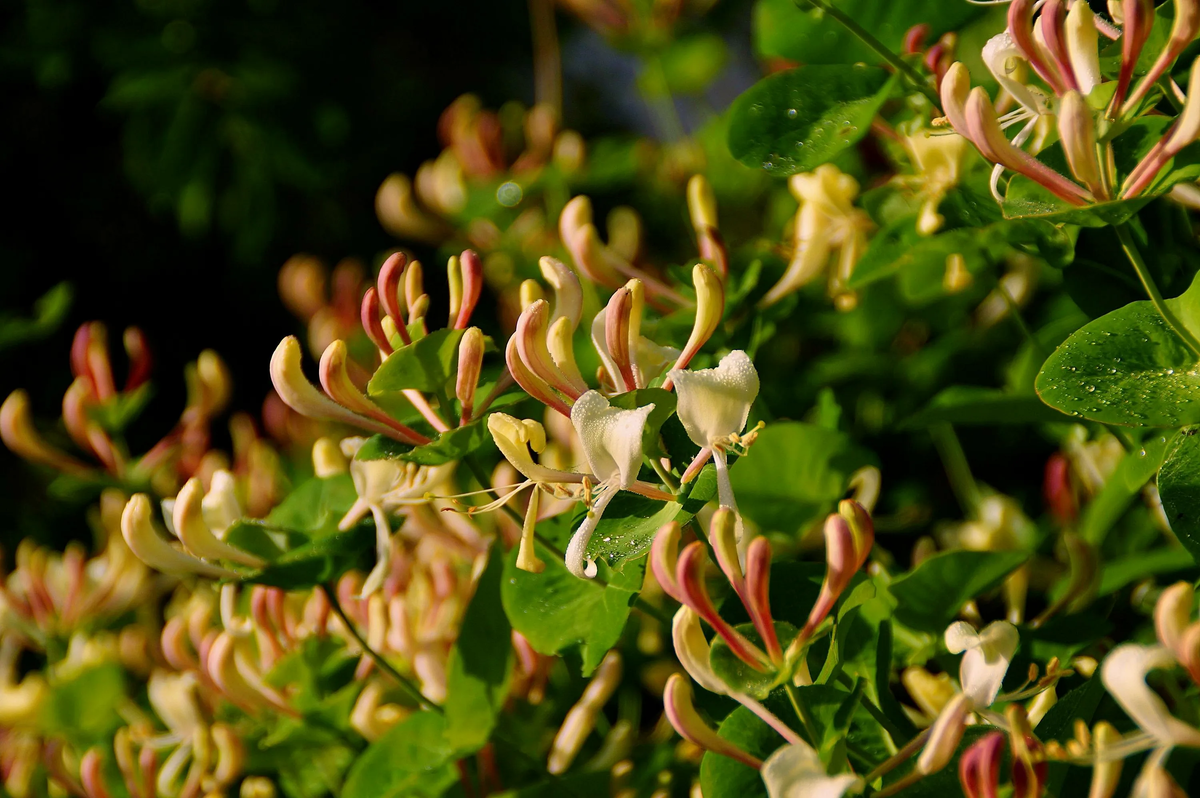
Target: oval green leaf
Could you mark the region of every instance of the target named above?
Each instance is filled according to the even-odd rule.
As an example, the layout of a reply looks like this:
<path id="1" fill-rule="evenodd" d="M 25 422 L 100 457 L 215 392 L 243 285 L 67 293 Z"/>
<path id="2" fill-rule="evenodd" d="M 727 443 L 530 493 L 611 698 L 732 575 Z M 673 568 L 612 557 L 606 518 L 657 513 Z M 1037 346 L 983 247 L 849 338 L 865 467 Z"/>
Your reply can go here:
<path id="1" fill-rule="evenodd" d="M 781 176 L 807 171 L 827 162 L 866 135 L 872 120 L 891 91 L 888 72 L 877 67 L 838 65 L 810 65 L 775 74 L 760 81 L 736 99 L 731 109 L 728 141 L 731 153 L 742 163 Z"/>

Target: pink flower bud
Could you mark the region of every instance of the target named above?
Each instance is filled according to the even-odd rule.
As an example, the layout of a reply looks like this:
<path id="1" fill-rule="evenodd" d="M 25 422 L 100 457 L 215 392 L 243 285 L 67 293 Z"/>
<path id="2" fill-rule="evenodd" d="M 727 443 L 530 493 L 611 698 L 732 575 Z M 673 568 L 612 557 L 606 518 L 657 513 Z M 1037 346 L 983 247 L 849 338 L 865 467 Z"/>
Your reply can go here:
<path id="1" fill-rule="evenodd" d="M 969 95 L 966 106 L 966 119 L 968 136 L 984 156 L 993 163 L 1000 164 L 1039 183 L 1061 199 L 1074 205 L 1083 205 L 1092 199 L 1090 194 L 1072 182 L 1011 143 L 1004 134 L 996 117 L 995 110 L 983 87 L 976 87 Z M 1014 0 L 1014 6 L 1027 0 Z"/>
<path id="2" fill-rule="evenodd" d="M 347 348 L 344 341 L 335 340 L 326 349 L 321 358 L 319 376 L 326 393 L 338 404 L 356 413 L 376 421 L 389 429 L 389 436 L 406 443 L 417 445 L 430 442 L 428 438 L 394 419 L 358 390 L 350 378 L 347 368 Z"/>
<path id="3" fill-rule="evenodd" d="M 670 675 L 665 688 L 663 698 L 665 713 L 673 728 L 684 738 L 703 749 L 735 760 L 755 769 L 761 769 L 762 761 L 722 737 L 701 718 L 694 705 L 690 683 L 678 673 Z"/>
<path id="4" fill-rule="evenodd" d="M 372 342 L 381 352 L 385 356 L 390 354 L 394 351 L 384 329 L 380 314 L 380 306 L 379 297 L 375 287 L 369 287 L 363 297 L 360 310 L 360 319 L 364 331 Z"/>
<path id="5" fill-rule="evenodd" d="M 1065 26 L 1066 10 L 1062 0 L 1047 0 L 1041 11 L 1039 22 L 1045 41 L 1046 48 L 1053 60 L 1065 91 L 1079 91 L 1079 83 L 1074 72 L 1065 37 Z"/>
<path id="6" fill-rule="evenodd" d="M 1056 71 L 1051 68 L 1043 58 L 1041 49 L 1035 39 L 1033 27 L 1033 15 L 1036 5 L 1036 0 L 1013 0 L 1009 7 L 1008 16 L 1008 31 L 1013 40 L 1033 69 L 1051 88 L 1056 94 L 1060 94 L 1066 88 Z"/>
<path id="7" fill-rule="evenodd" d="M 1153 0 L 1124 0 L 1122 7 L 1125 21 L 1121 38 L 1122 54 L 1116 89 L 1110 105 L 1110 109 L 1121 109 L 1124 105 L 1125 100 L 1139 57 L 1153 26 L 1155 14 Z"/>
<path id="8" fill-rule="evenodd" d="M 762 672 L 769 671 L 769 660 L 761 650 L 720 616 L 708 593 L 704 580 L 703 573 L 707 555 L 703 544 L 697 541 L 684 548 L 679 557 L 676 569 L 676 579 L 685 604 L 693 610 L 717 632 L 736 656 L 752 668 Z"/>
<path id="9" fill-rule="evenodd" d="M 1131 111 L 1166 72 L 1183 51 L 1196 37 L 1200 30 L 1200 0 L 1174 0 L 1174 20 L 1169 38 L 1152 67 L 1139 81 L 1134 90 L 1121 108 L 1121 116 Z"/>
<path id="10" fill-rule="evenodd" d="M 968 748 L 960 760 L 959 769 L 960 782 L 967 798 L 996 798 L 998 794 L 1001 762 L 1005 740 L 1003 732 L 994 732 L 984 736 Z"/>
<path id="11" fill-rule="evenodd" d="M 1107 197 L 1107 192 L 1103 184 L 1098 156 L 1096 150 L 1095 122 L 1083 96 L 1077 91 L 1072 90 L 1065 93 L 1061 99 L 1058 117 L 1058 128 L 1064 151 L 1073 176 L 1088 188 L 1097 199 L 1103 202 Z"/>
<path id="12" fill-rule="evenodd" d="M 515 335 L 510 338 L 506 347 L 506 360 L 509 372 L 513 378 L 522 389 L 532 397 L 569 418 L 571 414 L 571 409 L 551 388 L 546 382 L 531 371 L 522 359 L 518 349 L 517 339 Z"/>
<path id="13" fill-rule="evenodd" d="M 470 327 L 465 332 L 459 345 L 455 394 L 462 406 L 460 423 L 464 425 L 472 418 L 475 395 L 480 375 L 484 350 L 484 337 L 479 327 Z"/>
<path id="14" fill-rule="evenodd" d="M 678 560 L 678 546 L 681 530 L 679 522 L 671 521 L 660 528 L 653 539 L 650 557 L 650 564 L 655 577 L 665 593 L 681 603 L 686 603 L 683 593 L 676 579 Z"/>
<path id="15" fill-rule="evenodd" d="M 123 391 L 131 391 L 139 387 L 147 381 L 152 370 L 153 360 L 145 334 L 138 327 L 130 327 L 125 330 L 123 337 L 123 345 L 130 362 L 130 366 Z"/>
<path id="16" fill-rule="evenodd" d="M 466 329 L 469 325 L 471 317 L 477 305 L 481 295 L 483 284 L 483 269 L 482 262 L 478 254 L 473 250 L 468 249 L 463 251 L 459 259 L 462 278 L 462 296 L 458 311 L 457 317 L 452 326 L 456 329 Z"/>
<path id="17" fill-rule="evenodd" d="M 543 300 L 538 300 L 529 305 L 521 314 L 513 337 L 522 360 L 529 370 L 548 385 L 564 394 L 573 402 L 586 391 L 586 386 L 573 384 L 558 368 L 547 346 L 548 331 L 547 326 L 550 313 L 548 304 Z"/>
<path id="18" fill-rule="evenodd" d="M 19 456 L 38 464 L 45 465 L 60 471 L 78 476 L 85 476 L 92 473 L 93 469 L 62 451 L 48 444 L 33 427 L 28 394 L 23 389 L 12 392 L 0 407 L 0 438 L 9 449 Z"/>
<path id="19" fill-rule="evenodd" d="M 750 616 L 763 641 L 771 661 L 777 665 L 782 664 L 783 656 L 771 615 L 769 599 L 769 583 L 771 560 L 771 546 L 765 537 L 758 537 L 751 541 L 746 553 L 746 576 L 744 602 Z"/>

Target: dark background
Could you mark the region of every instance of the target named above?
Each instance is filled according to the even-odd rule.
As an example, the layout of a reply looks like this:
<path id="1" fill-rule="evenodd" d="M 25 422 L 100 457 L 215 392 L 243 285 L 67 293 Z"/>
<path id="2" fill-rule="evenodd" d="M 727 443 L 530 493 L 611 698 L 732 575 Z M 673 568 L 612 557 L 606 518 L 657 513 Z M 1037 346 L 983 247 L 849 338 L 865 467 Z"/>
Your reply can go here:
<path id="1" fill-rule="evenodd" d="M 120 331 L 134 323 L 149 335 L 155 358 L 155 398 L 130 435 L 133 452 L 150 445 L 173 425 L 184 403 L 183 366 L 206 347 L 219 351 L 234 373 L 234 407 L 257 413 L 269 386 L 266 364 L 280 337 L 297 329 L 275 294 L 277 268 L 295 252 L 315 253 L 331 265 L 346 255 L 366 260 L 394 242 L 377 223 L 372 205 L 378 184 L 391 171 L 410 173 L 438 152 L 437 115 L 458 95 L 472 91 L 491 109 L 511 100 L 533 102 L 531 39 L 527 2 L 519 0 L 485 3 L 282 0 L 7 0 L 1 4 L 0 86 L 5 121 L 0 133 L 0 179 L 9 196 L 0 219 L 0 317 L 29 314 L 36 299 L 62 280 L 75 288 L 71 312 L 55 332 L 32 343 L 0 350 L 0 398 L 19 386 L 30 391 L 36 417 L 44 426 L 58 417 L 69 378 L 68 353 L 72 332 L 84 320 L 106 321 L 119 381 L 124 375 Z M 608 47 L 601 37 L 560 11 L 557 17 L 565 71 L 565 123 L 587 135 L 618 129 L 654 134 L 645 106 L 629 100 L 637 71 L 632 59 Z M 81 535 L 79 505 L 46 499 L 44 480 L 7 452 L 0 452 L 0 543 L 10 546 L 27 535 L 54 542 Z M 722 1 L 707 19 L 748 49 L 750 4 Z M 725 103 L 756 76 L 747 54 L 721 92 Z"/>

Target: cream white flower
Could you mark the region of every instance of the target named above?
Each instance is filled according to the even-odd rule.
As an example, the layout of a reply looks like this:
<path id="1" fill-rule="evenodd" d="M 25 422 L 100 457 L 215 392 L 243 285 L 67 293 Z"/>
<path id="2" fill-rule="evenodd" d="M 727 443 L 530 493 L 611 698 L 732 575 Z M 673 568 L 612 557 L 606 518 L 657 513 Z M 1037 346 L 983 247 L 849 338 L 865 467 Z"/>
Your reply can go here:
<path id="1" fill-rule="evenodd" d="M 723 357 L 716 368 L 689 371 L 673 370 L 670 374 L 678 397 L 677 414 L 690 439 L 704 450 L 711 450 L 717 471 L 720 504 L 737 510 L 728 474 L 724 447 L 745 428 L 751 406 L 759 391 L 760 383 L 754 364 L 744 351 L 734 350 Z"/>
<path id="2" fill-rule="evenodd" d="M 1006 621 L 996 621 L 977 632 L 969 623 L 959 621 L 950 625 L 945 632 L 945 644 L 950 653 L 956 654 L 965 652 L 960 666 L 960 685 L 973 710 L 986 709 L 995 701 L 1019 642 L 1017 627 Z"/>
<path id="3" fill-rule="evenodd" d="M 596 570 L 595 562 L 585 559 L 586 547 L 606 507 L 618 490 L 631 488 L 636 481 L 642 458 L 642 436 L 646 422 L 655 405 L 651 404 L 632 410 L 614 409 L 603 395 L 593 390 L 582 395 L 571 408 L 571 420 L 592 473 L 600 480 L 595 501 L 583 522 L 570 541 L 566 554 L 566 566 L 576 576 L 594 577 Z"/>
<path id="4" fill-rule="evenodd" d="M 423 466 L 390 459 L 363 461 L 353 459 L 366 440 L 360 437 L 350 437 L 341 442 L 342 453 L 350 460 L 350 472 L 358 497 L 339 524 L 339 529 L 344 531 L 354 527 L 368 512 L 373 516 L 376 528 L 376 563 L 363 585 L 361 595 L 368 596 L 382 585 L 392 553 L 392 533 L 388 515 L 400 507 L 427 502 L 426 494 L 448 477 L 454 468 L 454 462 L 438 466 Z"/>
<path id="5" fill-rule="evenodd" d="M 764 761 L 760 772 L 770 798 L 840 798 L 861 782 L 854 774 L 827 775 L 825 768 L 815 750 L 808 743 L 798 742 L 780 748 Z"/>
<path id="6" fill-rule="evenodd" d="M 1160 645 L 1146 646 L 1134 644 L 1125 644 L 1117 647 L 1106 657 L 1101 668 L 1101 678 L 1107 690 L 1141 729 L 1153 737 L 1161 748 L 1170 748 L 1175 746 L 1200 747 L 1200 731 L 1173 716 L 1164 702 L 1146 683 L 1146 676 L 1151 670 L 1175 666 L 1176 660 L 1170 649 Z"/>

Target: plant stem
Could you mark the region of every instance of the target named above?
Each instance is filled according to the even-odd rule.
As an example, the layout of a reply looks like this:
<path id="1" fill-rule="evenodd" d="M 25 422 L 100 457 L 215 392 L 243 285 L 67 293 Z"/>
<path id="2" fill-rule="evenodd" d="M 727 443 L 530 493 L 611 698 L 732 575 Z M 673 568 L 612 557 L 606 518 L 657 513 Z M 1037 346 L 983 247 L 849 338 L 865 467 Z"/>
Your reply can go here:
<path id="1" fill-rule="evenodd" d="M 321 588 L 334 613 L 366 654 L 379 668 L 397 682 L 405 693 L 419 705 L 439 713 L 444 713 L 442 707 L 426 698 L 421 692 L 418 686 L 392 666 L 385 658 L 371 647 L 342 607 L 336 595 L 337 591 L 322 583 Z"/>
<path id="2" fill-rule="evenodd" d="M 1167 306 L 1136 245 L 1127 223 L 1123 223 L 1113 228 L 1127 257 L 1132 265 L 1150 300 L 1169 328 L 1182 340 L 1185 346 L 1200 360 L 1200 341 L 1187 329 Z"/>
<path id="3" fill-rule="evenodd" d="M 824 0 L 802 0 L 810 5 L 818 9 L 839 23 L 901 74 L 937 108 L 940 108 L 941 101 L 938 95 L 915 69 L 866 30 L 850 17 Z"/>
<path id="4" fill-rule="evenodd" d="M 996 289 L 1001 295 L 1009 309 L 1010 315 L 1024 337 L 1043 361 L 1048 357 L 1049 353 L 1037 338 L 1025 320 L 1018 305 L 1004 284 L 1002 277 L 996 284 Z"/>
<path id="5" fill-rule="evenodd" d="M 890 772 L 901 764 L 922 748 L 929 734 L 929 730 L 925 729 L 901 748 L 893 755 L 865 777 L 867 783 L 873 782 Z"/>
<path id="6" fill-rule="evenodd" d="M 938 423 L 930 428 L 934 443 L 942 460 L 953 491 L 964 513 L 970 518 L 977 518 L 981 497 L 980 491 L 971 471 L 960 442 L 952 426 L 948 423 Z"/>
<path id="7" fill-rule="evenodd" d="M 816 727 L 812 717 L 803 703 L 794 685 L 789 680 L 784 683 L 785 690 L 796 714 L 802 725 L 811 745 L 815 748 L 820 746 L 820 737 L 816 732 Z"/>

